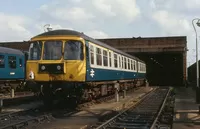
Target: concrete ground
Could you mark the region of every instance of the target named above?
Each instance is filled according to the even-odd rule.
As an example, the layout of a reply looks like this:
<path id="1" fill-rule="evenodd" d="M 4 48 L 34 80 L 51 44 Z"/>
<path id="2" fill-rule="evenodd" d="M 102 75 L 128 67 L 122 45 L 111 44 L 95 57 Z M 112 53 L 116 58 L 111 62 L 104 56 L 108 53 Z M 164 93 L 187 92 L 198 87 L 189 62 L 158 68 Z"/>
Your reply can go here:
<path id="1" fill-rule="evenodd" d="M 98 122 L 100 116 L 105 113 L 111 111 L 118 111 L 125 107 L 130 106 L 128 105 L 133 104 L 140 100 L 140 98 L 146 94 L 147 93 L 154 89 L 150 87 L 143 87 L 135 91 L 132 94 L 128 94 L 126 98 L 123 98 L 121 97 L 119 102 L 115 102 L 115 100 L 113 99 L 109 101 L 94 105 L 84 109 L 81 111 L 69 117 L 65 117 L 65 114 L 59 114 L 58 117 L 54 117 L 54 120 L 47 123 L 46 124 L 44 123 L 40 125 L 36 125 L 32 128 L 47 129 L 82 129 L 86 128 L 90 125 L 95 123 Z"/>
<path id="2" fill-rule="evenodd" d="M 176 88 L 176 92 L 175 107 L 174 111 L 175 111 L 173 127 L 173 129 L 200 129 L 200 115 L 198 113 L 198 106 L 195 102 L 195 90 L 190 87 L 188 88 L 182 87 L 180 88 Z"/>

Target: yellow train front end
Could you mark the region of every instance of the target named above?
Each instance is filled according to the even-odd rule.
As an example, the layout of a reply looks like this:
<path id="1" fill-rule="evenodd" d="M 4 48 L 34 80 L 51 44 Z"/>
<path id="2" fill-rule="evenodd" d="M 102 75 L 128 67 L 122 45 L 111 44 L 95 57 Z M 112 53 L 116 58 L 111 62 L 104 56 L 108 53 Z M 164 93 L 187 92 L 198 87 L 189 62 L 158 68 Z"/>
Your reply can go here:
<path id="1" fill-rule="evenodd" d="M 42 36 L 37 36 L 31 39 L 31 43 L 29 49 L 29 59 L 27 60 L 26 71 L 27 72 L 26 77 L 28 84 L 34 92 L 40 93 L 45 101 L 49 103 L 52 99 L 55 99 L 51 97 L 58 96 L 63 96 L 61 97 L 70 96 L 76 96 L 82 93 L 76 93 L 81 91 L 81 87 L 80 85 L 84 83 L 85 79 L 86 69 L 86 59 L 85 44 L 84 40 L 80 37 L 76 36 L 62 35 L 40 35 Z"/>

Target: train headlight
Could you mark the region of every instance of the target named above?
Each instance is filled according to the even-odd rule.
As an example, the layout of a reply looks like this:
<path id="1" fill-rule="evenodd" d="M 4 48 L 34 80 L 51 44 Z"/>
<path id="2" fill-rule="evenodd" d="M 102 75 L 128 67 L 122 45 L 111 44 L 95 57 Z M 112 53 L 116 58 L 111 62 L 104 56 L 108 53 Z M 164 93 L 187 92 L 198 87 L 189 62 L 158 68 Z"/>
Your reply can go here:
<path id="1" fill-rule="evenodd" d="M 61 66 L 59 65 L 57 65 L 57 70 L 61 70 Z"/>
<path id="2" fill-rule="evenodd" d="M 43 65 L 41 66 L 41 70 L 45 70 L 46 67 Z"/>
<path id="3" fill-rule="evenodd" d="M 34 73 L 31 71 L 29 74 L 29 79 L 34 79 Z"/>

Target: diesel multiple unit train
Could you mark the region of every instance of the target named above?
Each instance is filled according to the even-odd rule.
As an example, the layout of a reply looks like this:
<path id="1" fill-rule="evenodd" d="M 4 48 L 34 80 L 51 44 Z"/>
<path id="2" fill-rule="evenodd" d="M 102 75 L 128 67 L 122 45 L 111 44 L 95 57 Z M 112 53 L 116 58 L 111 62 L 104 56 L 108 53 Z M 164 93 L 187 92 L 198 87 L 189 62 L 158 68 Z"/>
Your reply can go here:
<path id="1" fill-rule="evenodd" d="M 116 49 L 90 37 L 82 33 L 76 31 L 70 30 L 53 30 L 38 35 L 32 38 L 29 50 L 29 58 L 26 63 L 27 81 L 34 91 L 42 94 L 44 102 L 48 103 L 54 99 L 58 97 L 63 98 L 70 98 L 74 100 L 89 100 L 101 97 L 107 95 L 115 93 L 115 85 L 117 82 L 120 86 L 118 90 L 128 89 L 134 86 L 141 85 L 145 82 L 146 68 L 145 62 L 135 57 Z"/>
<path id="2" fill-rule="evenodd" d="M 116 49 L 90 37 L 82 33 L 72 30 L 54 30 L 45 32 L 34 37 L 30 40 L 30 45 L 28 58 L 27 62 L 24 58 L 24 54 L 18 51 L 14 51 L 15 56 L 11 55 L 5 55 L 6 50 L 2 53 L 0 49 L 0 69 L 4 73 L 0 72 L 0 80 L 10 79 L 11 81 L 13 78 L 18 79 L 25 79 L 27 84 L 32 91 L 40 94 L 45 103 L 49 104 L 55 99 L 71 99 L 77 102 L 81 100 L 85 100 L 87 101 L 114 93 L 116 89 L 115 84 L 119 84 L 118 90 L 122 90 L 132 88 L 138 86 L 143 85 L 146 79 L 146 64 L 141 60 L 133 56 Z"/>

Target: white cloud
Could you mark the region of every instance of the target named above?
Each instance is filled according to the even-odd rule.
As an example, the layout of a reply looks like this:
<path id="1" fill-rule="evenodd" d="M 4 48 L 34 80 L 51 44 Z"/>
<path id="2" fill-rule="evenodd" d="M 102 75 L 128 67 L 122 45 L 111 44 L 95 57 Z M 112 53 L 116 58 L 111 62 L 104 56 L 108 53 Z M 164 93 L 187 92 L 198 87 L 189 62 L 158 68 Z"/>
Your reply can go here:
<path id="1" fill-rule="evenodd" d="M 83 32 L 84 33 L 89 36 L 93 38 L 108 38 L 109 37 L 105 32 L 96 30 L 91 30 L 87 31 L 83 31 Z M 65 26 L 62 26 L 58 24 L 51 24 L 51 28 L 52 26 L 53 30 L 62 29 L 75 30 L 74 29 L 69 27 Z M 37 29 L 39 33 L 43 33 L 45 30 L 44 29 L 44 25 L 46 24 L 43 23 L 39 23 L 41 24 L 36 24 L 36 26 L 35 26 Z M 76 30 L 74 31 L 77 31 L 82 32 L 82 31 L 78 30 Z"/>
<path id="2" fill-rule="evenodd" d="M 183 17 L 176 15 L 172 14 L 165 10 L 162 10 L 154 12 L 152 17 L 161 27 L 166 33 L 171 34 L 179 35 L 188 34 L 191 30 L 191 26 L 189 21 L 188 23 L 188 20 Z"/>
<path id="3" fill-rule="evenodd" d="M 43 22 L 41 23 L 39 23 L 35 25 L 35 26 L 37 33 L 44 33 L 46 30 L 47 25 L 45 28 L 45 24 L 46 26 L 47 24 Z M 73 28 L 68 27 L 64 27 L 58 24 L 50 24 L 53 29 L 53 30 L 62 29 L 66 29 L 73 30 Z"/>
<path id="4" fill-rule="evenodd" d="M 79 7 L 66 7 L 65 4 L 63 5 L 59 3 L 59 5 L 60 5 L 62 6 L 53 5 L 55 4 L 50 4 L 42 5 L 40 8 L 40 9 L 44 14 L 45 15 L 50 16 L 55 19 L 59 20 L 68 21 L 72 23 L 74 23 L 74 22 L 78 24 L 83 23 L 84 23 L 95 17 L 93 14 L 87 11 L 83 8 Z"/>
<path id="5" fill-rule="evenodd" d="M 140 14 L 140 10 L 136 3 L 136 0 L 92 0 L 91 3 L 92 1 L 96 9 L 104 14 L 104 15 L 112 17 L 117 17 L 118 19 L 123 18 L 125 19 L 123 20 L 128 20 L 128 22 L 130 22 L 134 20 L 135 20 L 136 16 L 138 16 Z"/>
<path id="6" fill-rule="evenodd" d="M 119 20 L 123 20 L 125 23 L 134 21 L 139 14 L 140 14 L 140 10 L 136 3 L 136 0 L 87 0 L 88 1 L 78 0 L 72 2 L 72 0 L 68 1 L 60 0 L 58 1 L 53 1 L 40 7 L 41 12 L 52 17 L 53 18 L 59 20 L 63 20 L 68 21 L 72 23 L 76 22 L 74 23 L 80 24 L 80 23 L 84 24 L 88 22 L 89 22 L 90 25 L 95 19 L 97 22 L 97 18 L 99 20 L 113 19 L 114 16 L 114 18 Z"/>
<path id="7" fill-rule="evenodd" d="M 93 0 L 93 3 L 97 10 L 101 12 L 107 16 L 116 16 L 116 14 L 114 11 L 113 13 L 112 6 L 109 4 L 104 3 L 107 1 L 103 0 Z"/>
<path id="8" fill-rule="evenodd" d="M 4 41 L 19 40 L 26 40 L 31 37 L 31 31 L 28 30 L 25 26 L 29 24 L 30 22 L 28 18 L 20 16 L 17 16 L 5 14 L 1 12 L 0 13 L 0 31 L 1 35 L 0 37 L 0 41 Z"/>
<path id="9" fill-rule="evenodd" d="M 184 5 L 189 9 L 199 9 L 200 5 L 200 1 L 198 0 L 184 0 Z"/>
<path id="10" fill-rule="evenodd" d="M 97 39 L 104 38 L 108 38 L 109 36 L 105 33 L 101 31 L 93 30 L 91 31 L 85 32 L 85 34 L 93 38 Z"/>

